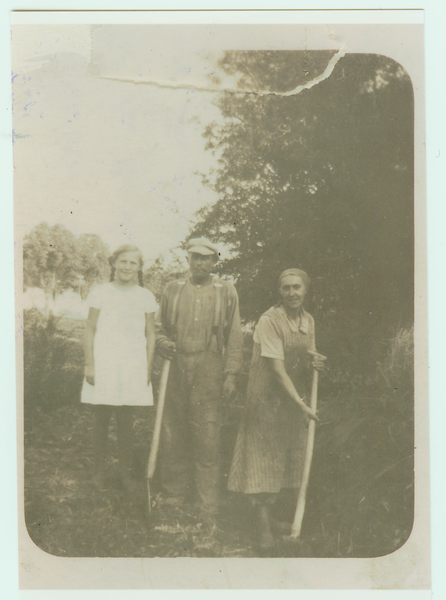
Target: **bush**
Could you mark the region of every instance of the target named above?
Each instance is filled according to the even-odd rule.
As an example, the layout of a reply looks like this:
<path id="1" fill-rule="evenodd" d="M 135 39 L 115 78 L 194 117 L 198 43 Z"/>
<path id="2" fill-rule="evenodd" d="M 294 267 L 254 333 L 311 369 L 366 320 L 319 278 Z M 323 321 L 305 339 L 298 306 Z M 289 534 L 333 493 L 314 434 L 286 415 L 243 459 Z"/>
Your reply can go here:
<path id="1" fill-rule="evenodd" d="M 79 400 L 83 377 L 84 359 L 83 347 L 80 339 L 71 337 L 73 330 L 60 328 L 61 317 L 52 315 L 46 316 L 36 309 L 24 310 L 24 394 L 25 420 L 31 418 L 35 410 L 48 410 L 59 405 Z"/>
<path id="2" fill-rule="evenodd" d="M 326 540 L 327 555 L 348 556 L 377 556 L 387 554 L 401 547 L 410 534 L 413 520 L 413 469 L 414 457 L 413 402 L 413 329 L 401 329 L 389 343 L 385 359 L 376 365 L 376 374 L 360 384 L 354 379 L 350 385 L 336 386 L 331 394 L 329 376 L 321 387 L 319 415 L 322 420 L 317 430 L 314 460 L 308 500 L 307 527 L 316 535 L 323 535 Z"/>

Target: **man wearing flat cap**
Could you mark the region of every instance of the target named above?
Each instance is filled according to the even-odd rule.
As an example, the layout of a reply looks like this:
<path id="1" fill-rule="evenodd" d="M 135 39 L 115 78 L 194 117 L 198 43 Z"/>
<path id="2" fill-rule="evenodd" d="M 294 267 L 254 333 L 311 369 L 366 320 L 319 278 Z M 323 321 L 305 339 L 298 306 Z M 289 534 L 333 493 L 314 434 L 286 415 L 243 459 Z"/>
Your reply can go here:
<path id="1" fill-rule="evenodd" d="M 164 291 L 157 320 L 157 349 L 162 356 L 172 360 L 166 395 L 161 437 L 160 456 L 160 479 L 167 503 L 180 504 L 194 492 L 203 518 L 211 522 L 218 509 L 219 499 L 219 477 L 220 433 L 223 399 L 232 397 L 235 392 L 236 377 L 241 367 L 243 342 L 240 322 L 238 296 L 234 286 L 227 281 L 213 277 L 212 272 L 219 255 L 217 247 L 204 237 L 188 240 L 187 249 L 190 275 L 186 280 L 169 282 Z"/>

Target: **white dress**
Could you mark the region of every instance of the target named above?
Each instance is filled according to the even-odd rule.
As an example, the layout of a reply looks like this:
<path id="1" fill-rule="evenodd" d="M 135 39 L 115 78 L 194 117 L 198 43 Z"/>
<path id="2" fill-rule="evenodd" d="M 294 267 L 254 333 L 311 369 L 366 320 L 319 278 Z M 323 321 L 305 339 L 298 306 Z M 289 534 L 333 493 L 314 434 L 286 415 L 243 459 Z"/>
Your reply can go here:
<path id="1" fill-rule="evenodd" d="M 91 386 L 84 380 L 81 399 L 82 402 L 91 404 L 147 406 L 153 405 L 152 385 L 147 385 L 147 358 L 145 328 L 145 313 L 156 313 L 157 306 L 155 298 L 150 291 L 137 285 L 129 289 L 117 288 L 111 282 L 93 288 L 88 300 L 89 307 L 100 310 L 94 341 L 95 385 Z"/>

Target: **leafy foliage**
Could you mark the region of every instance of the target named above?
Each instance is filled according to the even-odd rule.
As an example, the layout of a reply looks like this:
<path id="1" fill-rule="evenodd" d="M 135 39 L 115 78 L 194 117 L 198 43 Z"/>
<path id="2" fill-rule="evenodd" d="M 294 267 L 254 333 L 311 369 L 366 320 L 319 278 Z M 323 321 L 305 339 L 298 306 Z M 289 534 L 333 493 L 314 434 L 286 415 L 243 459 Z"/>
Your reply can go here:
<path id="1" fill-rule="evenodd" d="M 44 222 L 38 225 L 26 236 L 23 250 L 24 258 L 24 281 L 25 287 L 38 287 L 54 298 L 58 294 L 68 289 L 82 289 L 85 297 L 93 284 L 103 282 L 108 278 L 109 272 L 108 258 L 109 254 L 108 248 L 96 234 L 83 234 L 77 238 L 74 234 L 60 224 L 50 226 Z"/>
<path id="2" fill-rule="evenodd" d="M 61 293 L 65 289 L 75 286 L 77 273 L 75 257 L 75 235 L 61 225 L 49 226 L 44 222 L 35 227 L 33 231 L 26 236 L 24 246 L 24 270 L 25 286 L 39 287 L 54 294 Z"/>
<path id="3" fill-rule="evenodd" d="M 219 202 L 199 212 L 192 235 L 205 234 L 223 242 L 232 250 L 230 258 L 222 263 L 221 269 L 236 276 L 242 313 L 246 320 L 255 320 L 277 299 L 276 286 L 278 274 L 285 268 L 297 266 L 306 270 L 315 280 L 307 303 L 318 324 L 319 344 L 329 354 L 332 368 L 354 361 L 354 370 L 362 369 L 364 358 L 376 350 L 376 340 L 388 336 L 394 325 L 408 326 L 412 319 L 413 279 L 413 94 L 410 80 L 404 70 L 392 60 L 376 55 L 347 55 L 338 62 L 329 78 L 295 95 L 283 96 L 277 94 L 293 89 L 322 72 L 332 53 L 322 52 L 230 52 L 221 60 L 219 66 L 229 74 L 239 73 L 239 83 L 244 92 L 222 94 L 217 103 L 224 119 L 223 125 L 212 122 L 206 129 L 207 148 L 219 157 L 219 170 L 204 177 L 204 182 L 219 193 Z M 252 92 L 273 91 L 263 96 Z"/>
<path id="4" fill-rule="evenodd" d="M 367 381 L 355 381 L 349 388 L 345 385 L 335 391 L 329 381 L 322 382 L 320 410 L 321 424 L 318 429 L 305 529 L 319 532 L 330 547 L 335 539 L 339 556 L 377 556 L 389 553 L 402 546 L 411 533 L 413 521 L 414 452 L 413 371 L 413 329 L 402 329 L 392 339 L 386 360 L 380 365 L 374 378 Z"/>
<path id="5" fill-rule="evenodd" d="M 313 279 L 306 306 L 316 319 L 319 350 L 328 356 L 329 370 L 320 385 L 320 415 L 304 533 L 328 556 L 374 556 L 394 551 L 406 540 L 412 528 L 413 510 L 413 200 L 413 93 L 410 79 L 400 65 L 381 55 L 346 55 L 337 64 L 329 78 L 297 94 L 283 95 L 322 73 L 331 53 L 227 52 L 218 67 L 238 79 L 240 93 L 224 93 L 217 101 L 224 123 L 211 123 L 206 129 L 207 148 L 219 158 L 219 168 L 202 179 L 219 194 L 218 202 L 199 211 L 191 235 L 207 235 L 226 244 L 232 252 L 220 269 L 236 277 L 242 315 L 250 323 L 277 301 L 276 279 L 283 269 L 295 266 L 305 269 Z"/>
<path id="6" fill-rule="evenodd" d="M 27 428 L 32 427 L 36 411 L 41 410 L 47 411 L 57 406 L 72 402 L 79 398 L 84 368 L 84 358 L 83 347 L 79 339 L 73 336 L 71 326 L 67 331 L 61 327 L 61 318 L 51 315 L 45 316 L 36 309 L 24 311 L 24 392 L 25 424 Z"/>
<path id="7" fill-rule="evenodd" d="M 143 278 L 144 286 L 151 290 L 158 301 L 160 301 L 162 293 L 165 287 L 170 281 L 184 277 L 185 270 L 178 257 L 174 253 L 172 262 L 167 263 L 165 259 L 162 255 L 155 260 L 150 267 L 144 269 Z"/>
<path id="8" fill-rule="evenodd" d="M 82 282 L 81 289 L 83 297 L 87 296 L 89 291 L 95 284 L 104 282 L 109 279 L 110 269 L 108 258 L 110 254 L 108 246 L 95 234 L 82 234 L 75 240 L 75 248 L 79 263 L 79 272 L 82 278 Z"/>

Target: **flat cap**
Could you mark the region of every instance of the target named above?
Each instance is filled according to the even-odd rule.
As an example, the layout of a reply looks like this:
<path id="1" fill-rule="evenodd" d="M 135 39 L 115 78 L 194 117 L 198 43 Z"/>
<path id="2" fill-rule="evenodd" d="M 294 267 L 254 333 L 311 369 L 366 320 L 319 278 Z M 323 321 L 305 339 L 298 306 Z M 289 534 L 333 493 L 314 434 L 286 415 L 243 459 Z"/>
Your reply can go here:
<path id="1" fill-rule="evenodd" d="M 218 247 L 214 244 L 205 238 L 196 238 L 188 240 L 186 251 L 190 252 L 200 254 L 205 256 L 214 254 L 217 258 L 219 255 Z"/>

